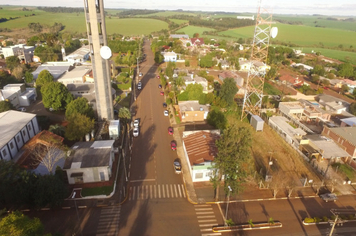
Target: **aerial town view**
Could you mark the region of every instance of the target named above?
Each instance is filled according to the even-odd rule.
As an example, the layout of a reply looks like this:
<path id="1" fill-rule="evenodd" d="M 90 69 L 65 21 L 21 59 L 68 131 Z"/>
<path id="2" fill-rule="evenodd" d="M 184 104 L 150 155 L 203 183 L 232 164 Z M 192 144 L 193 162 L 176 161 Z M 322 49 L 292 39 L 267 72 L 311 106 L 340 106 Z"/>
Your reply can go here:
<path id="1" fill-rule="evenodd" d="M 356 236 L 356 4 L 349 0 L 251 1 L 187 1 L 169 2 L 161 0 L 144 1 L 72 0 L 50 1 L 0 0 L 0 236 L 260 236 Z"/>

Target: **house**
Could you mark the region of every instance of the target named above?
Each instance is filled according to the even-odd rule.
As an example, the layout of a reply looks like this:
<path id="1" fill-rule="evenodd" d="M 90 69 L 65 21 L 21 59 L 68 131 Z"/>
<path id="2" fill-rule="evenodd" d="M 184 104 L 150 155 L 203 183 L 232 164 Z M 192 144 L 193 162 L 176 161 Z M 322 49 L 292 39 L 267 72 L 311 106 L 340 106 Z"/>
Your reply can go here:
<path id="1" fill-rule="evenodd" d="M 68 55 L 63 58 L 63 61 L 67 61 L 73 64 L 78 63 L 82 63 L 88 61 L 90 58 L 90 49 L 89 45 L 85 45 L 83 46 L 72 53 Z"/>
<path id="2" fill-rule="evenodd" d="M 26 88 L 26 87 L 24 83 L 20 84 L 10 84 L 6 85 L 3 89 L 0 89 L 0 101 L 9 101 L 15 107 L 24 106 L 28 106 L 33 102 L 35 101 L 37 96 L 36 89 L 34 88 Z"/>
<path id="3" fill-rule="evenodd" d="M 314 69 L 312 66 L 310 66 L 300 63 L 294 63 L 290 65 L 293 67 L 300 67 L 304 69 L 305 70 L 310 71 Z"/>
<path id="4" fill-rule="evenodd" d="M 81 83 L 78 83 L 74 84 L 67 84 L 67 88 L 70 93 L 75 97 L 73 98 L 84 97 L 89 101 L 87 102 L 91 105 L 95 111 L 97 107 L 96 104 L 95 84 L 93 83 L 85 83 L 79 84 Z M 116 90 L 113 88 L 111 88 L 111 94 L 112 92 L 113 101 L 116 97 Z"/>
<path id="5" fill-rule="evenodd" d="M 334 87 L 335 88 L 341 88 L 343 84 L 343 80 L 335 79 L 331 79 L 330 81 L 330 85 Z"/>
<path id="6" fill-rule="evenodd" d="M 173 52 L 167 52 L 163 54 L 164 58 L 164 62 L 176 62 L 177 60 L 177 55 L 176 53 L 172 51 Z"/>
<path id="7" fill-rule="evenodd" d="M 245 93 L 245 88 L 243 87 L 244 83 L 244 79 L 239 75 L 232 71 L 226 71 L 219 73 L 218 77 L 222 82 L 227 78 L 233 78 L 236 83 L 236 85 L 238 88 L 239 89 L 237 93 L 239 95 L 244 95 Z"/>
<path id="8" fill-rule="evenodd" d="M 329 95 L 324 94 L 320 94 L 316 97 L 316 101 L 327 111 L 329 111 L 333 113 L 340 114 L 348 110 L 350 104 L 347 102 L 343 100 Z"/>
<path id="9" fill-rule="evenodd" d="M 254 15 L 250 16 L 252 17 L 248 16 L 237 16 L 237 19 L 245 19 L 254 21 Z"/>
<path id="10" fill-rule="evenodd" d="M 60 82 L 67 86 L 69 84 L 71 84 L 80 83 L 80 84 L 88 82 L 86 79 L 91 76 L 90 75 L 92 70 L 92 68 L 88 66 L 76 66 L 76 67 L 69 71 L 65 71 L 63 75 L 58 79 L 58 82 Z"/>
<path id="11" fill-rule="evenodd" d="M 204 39 L 202 38 L 191 38 L 191 45 L 194 46 L 203 46 L 204 44 Z"/>
<path id="12" fill-rule="evenodd" d="M 197 182 L 210 181 L 210 179 L 213 174 L 212 162 L 218 151 L 215 142 L 219 139 L 220 135 L 220 130 L 202 130 L 200 131 L 187 131 L 183 132 L 183 147 L 184 153 L 190 174 L 193 182 Z"/>
<path id="13" fill-rule="evenodd" d="M 300 141 L 300 145 L 299 147 L 301 151 L 309 157 L 313 157 L 314 156 L 319 162 L 319 160 L 328 159 L 328 160 L 333 159 L 338 162 L 342 158 L 350 157 L 349 156 L 349 154 L 332 140 L 323 136 L 317 135 L 318 134 L 314 134 L 312 135 L 308 135 L 304 136 L 302 140 Z"/>
<path id="14" fill-rule="evenodd" d="M 0 113 L 0 125 L 1 129 L 0 142 L 0 160 L 12 160 L 17 161 L 20 156 L 18 155 L 21 149 L 24 145 L 26 143 L 39 132 L 39 127 L 36 116 L 35 114 L 10 110 L 5 112 Z"/>
<path id="15" fill-rule="evenodd" d="M 170 34 L 170 38 L 175 39 L 189 39 L 189 35 L 185 34 Z"/>
<path id="16" fill-rule="evenodd" d="M 104 141 L 82 142 L 78 142 L 73 145 L 68 153 L 69 154 L 65 161 L 64 168 L 62 169 L 66 171 L 69 184 L 77 184 L 109 181 L 109 180 L 112 175 L 112 167 L 115 160 L 114 151 L 114 140 L 106 140 Z"/>
<path id="17" fill-rule="evenodd" d="M 27 46 L 24 44 L 17 44 L 17 45 L 5 47 L 2 48 L 3 54 L 5 59 L 6 58 L 12 56 L 17 56 L 22 62 L 27 64 L 28 63 L 33 62 L 33 59 L 35 47 L 33 46 Z"/>
<path id="18" fill-rule="evenodd" d="M 356 127 L 356 117 L 352 117 L 348 118 L 340 119 L 341 120 L 341 124 L 340 127 Z"/>
<path id="19" fill-rule="evenodd" d="M 326 126 L 325 125 L 321 134 L 331 139 L 340 146 L 355 160 L 356 160 L 356 127 L 346 127 L 330 128 Z"/>
<path id="20" fill-rule="evenodd" d="M 48 62 L 41 65 L 33 72 L 32 71 L 33 77 L 36 80 L 39 74 L 42 70 L 48 70 L 55 80 L 59 79 L 64 73 L 73 69 L 74 67 L 72 63 L 68 62 Z"/>
<path id="21" fill-rule="evenodd" d="M 300 140 L 303 136 L 307 134 L 303 129 L 297 128 L 292 127 L 289 123 L 290 121 L 286 118 L 282 116 L 274 116 L 270 118 L 268 122 L 270 126 L 274 129 L 284 138 L 286 142 L 297 147 L 299 146 Z"/>
<path id="22" fill-rule="evenodd" d="M 269 69 L 270 71 L 270 66 L 267 65 L 261 62 L 257 61 L 253 61 L 247 60 L 243 58 L 239 58 L 239 60 L 240 70 L 238 71 L 246 72 L 250 71 L 252 65 L 253 67 L 253 69 L 261 73 L 266 73 Z"/>
<path id="23" fill-rule="evenodd" d="M 280 81 L 284 84 L 290 85 L 294 87 L 299 87 L 303 85 L 304 83 L 304 81 L 299 79 L 297 76 L 296 78 L 288 74 L 285 74 L 278 78 L 279 82 Z"/>
<path id="24" fill-rule="evenodd" d="M 349 91 L 347 92 L 353 93 L 353 92 L 356 87 L 356 81 L 355 81 L 348 79 L 344 79 L 342 83 L 348 86 L 349 87 Z"/>
<path id="25" fill-rule="evenodd" d="M 230 64 L 224 59 L 218 59 L 217 62 L 216 66 L 218 66 L 220 63 L 221 68 L 225 70 L 225 69 L 229 68 Z"/>
<path id="26" fill-rule="evenodd" d="M 178 112 L 182 122 L 200 122 L 206 120 L 207 117 L 209 112 L 209 105 L 201 105 L 200 106 L 199 101 L 179 101 L 178 104 L 178 108 L 179 108 Z"/>
<path id="27" fill-rule="evenodd" d="M 194 76 L 194 74 L 192 74 L 182 77 L 183 81 L 184 79 L 185 87 L 189 85 L 190 84 L 198 84 L 202 85 L 203 89 L 203 93 L 206 93 L 210 92 L 210 91 L 208 87 L 208 82 L 205 78 L 198 76 Z"/>

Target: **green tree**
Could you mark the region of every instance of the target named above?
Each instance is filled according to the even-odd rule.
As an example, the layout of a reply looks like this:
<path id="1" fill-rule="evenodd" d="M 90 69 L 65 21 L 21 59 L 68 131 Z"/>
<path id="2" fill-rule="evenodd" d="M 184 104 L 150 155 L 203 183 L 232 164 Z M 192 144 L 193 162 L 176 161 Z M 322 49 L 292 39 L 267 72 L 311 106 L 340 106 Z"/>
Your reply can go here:
<path id="1" fill-rule="evenodd" d="M 54 124 L 56 125 L 50 125 L 48 129 L 48 131 L 49 131 L 59 136 L 64 137 L 65 133 L 65 127 L 58 124 Z"/>
<path id="2" fill-rule="evenodd" d="M 168 61 L 167 66 L 165 70 L 165 74 L 170 78 L 174 77 L 173 76 L 175 65 L 175 63 L 173 62 L 169 62 Z"/>
<path id="3" fill-rule="evenodd" d="M 209 68 L 213 67 L 215 62 L 213 60 L 213 56 L 211 54 L 207 54 L 207 55 L 201 58 L 200 61 L 200 67 L 203 68 Z"/>
<path id="4" fill-rule="evenodd" d="M 126 122 L 131 119 L 131 113 L 129 109 L 125 107 L 121 107 L 119 111 L 118 117 L 124 121 L 125 122 Z"/>
<path id="5" fill-rule="evenodd" d="M 353 95 L 355 101 L 356 99 L 356 89 L 353 89 L 352 95 Z"/>
<path id="6" fill-rule="evenodd" d="M 77 113 L 73 113 L 70 117 L 66 117 L 67 121 L 69 122 L 67 128 L 66 127 L 65 137 L 69 140 L 82 140 L 84 136 L 90 132 L 94 127 L 94 120 L 84 115 Z"/>
<path id="7" fill-rule="evenodd" d="M 199 100 L 200 97 L 203 92 L 203 86 L 199 84 L 189 84 L 186 88 L 185 92 L 188 94 L 188 100 Z"/>
<path id="8" fill-rule="evenodd" d="M 10 56 L 5 59 L 5 60 L 7 68 L 11 70 L 9 71 L 13 71 L 13 69 L 17 67 L 19 64 L 20 66 L 20 62 L 17 56 Z"/>
<path id="9" fill-rule="evenodd" d="M 22 80 L 26 66 L 22 64 L 21 64 L 17 66 L 12 70 L 12 74 L 17 80 L 22 81 Z"/>
<path id="10" fill-rule="evenodd" d="M 185 60 L 185 67 L 190 67 L 190 61 L 189 60 Z"/>
<path id="11" fill-rule="evenodd" d="M 14 108 L 11 102 L 7 101 L 0 101 L 0 113 L 3 112 L 10 110 L 13 110 Z"/>
<path id="12" fill-rule="evenodd" d="M 349 90 L 349 86 L 345 84 L 343 84 L 341 88 L 342 95 L 343 94 L 344 94 L 348 92 Z"/>
<path id="13" fill-rule="evenodd" d="M 164 58 L 160 51 L 156 51 L 158 52 L 155 52 L 155 55 L 154 60 L 156 64 L 161 64 L 163 62 Z"/>
<path id="14" fill-rule="evenodd" d="M 234 122 L 229 124 L 225 130 L 224 130 L 219 140 L 216 141 L 218 152 L 213 162 L 213 167 L 215 172 L 211 180 L 213 183 L 216 191 L 215 198 L 217 202 L 219 195 L 219 187 L 222 180 L 222 176 L 224 176 L 224 185 L 225 195 L 229 194 L 229 185 L 232 191 L 232 194 L 238 194 L 241 188 L 241 186 L 246 176 L 246 170 L 249 168 L 246 164 L 251 156 L 252 132 L 250 127 L 242 123 Z"/>
<path id="15" fill-rule="evenodd" d="M 318 84 L 320 80 L 320 76 L 315 74 L 313 76 L 312 74 L 311 81 L 313 83 Z"/>
<path id="16" fill-rule="evenodd" d="M 208 124 L 209 124 L 221 130 L 225 129 L 227 124 L 227 120 L 223 112 L 222 112 L 217 109 L 213 109 L 208 113 L 207 120 Z"/>
<path id="17" fill-rule="evenodd" d="M 354 73 L 354 69 L 352 65 L 349 63 L 345 63 L 340 65 L 339 66 L 338 76 L 342 77 L 346 77 L 348 78 L 353 77 Z"/>
<path id="18" fill-rule="evenodd" d="M 25 82 L 28 83 L 32 83 L 33 81 L 33 74 L 31 72 L 27 71 L 25 73 Z"/>
<path id="19" fill-rule="evenodd" d="M 42 70 L 39 74 L 36 80 L 36 87 L 40 88 L 44 85 L 46 84 L 54 81 L 54 78 L 51 73 L 47 70 Z"/>
<path id="20" fill-rule="evenodd" d="M 68 90 L 65 85 L 59 82 L 51 82 L 42 86 L 41 90 L 42 98 L 43 103 L 45 108 L 52 108 L 55 110 L 65 109 L 69 103 L 73 100 L 73 96 L 72 95 Z"/>
<path id="21" fill-rule="evenodd" d="M 72 101 L 67 105 L 66 109 L 65 116 L 68 117 L 75 113 L 79 113 L 86 116 L 90 118 L 94 118 L 94 111 L 91 105 L 89 104 L 87 99 L 83 97 L 80 97 Z"/>
<path id="22" fill-rule="evenodd" d="M 356 115 L 356 102 L 355 102 L 351 104 L 349 108 L 351 115 L 352 113 L 355 117 Z"/>
<path id="23" fill-rule="evenodd" d="M 226 102 L 227 105 L 230 106 L 234 103 L 234 97 L 238 91 L 235 80 L 232 78 L 226 78 L 223 82 L 223 83 L 219 92 L 219 97 Z"/>
<path id="24" fill-rule="evenodd" d="M 320 76 L 324 76 L 325 72 L 325 70 L 323 66 L 318 64 L 316 66 L 315 64 L 313 71 L 312 69 L 312 73 L 316 74 Z"/>
<path id="25" fill-rule="evenodd" d="M 5 217 L 1 219 L 0 224 L 0 235 L 3 236 L 7 235 L 16 236 L 20 236 L 24 235 L 29 236 L 40 236 L 45 235 L 44 232 L 44 227 L 40 220 L 38 218 L 34 218 L 32 219 L 18 211 L 16 211 L 11 213 Z"/>

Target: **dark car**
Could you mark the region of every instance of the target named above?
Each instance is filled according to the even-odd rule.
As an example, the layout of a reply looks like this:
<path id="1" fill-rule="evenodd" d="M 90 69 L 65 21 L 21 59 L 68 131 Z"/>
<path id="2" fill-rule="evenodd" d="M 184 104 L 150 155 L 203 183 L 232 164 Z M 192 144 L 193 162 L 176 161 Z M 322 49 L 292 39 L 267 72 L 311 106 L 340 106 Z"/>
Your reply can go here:
<path id="1" fill-rule="evenodd" d="M 167 104 L 165 103 L 163 103 L 163 108 L 167 108 Z"/>
<path id="2" fill-rule="evenodd" d="M 169 135 L 173 135 L 174 131 L 173 127 L 168 127 L 168 133 Z"/>
<path id="3" fill-rule="evenodd" d="M 160 95 L 162 95 L 163 97 L 164 94 L 163 90 L 162 92 L 161 90 Z"/>
<path id="4" fill-rule="evenodd" d="M 176 174 L 180 174 L 182 170 L 181 164 L 179 159 L 177 159 L 179 158 L 175 159 L 173 164 L 174 168 Z"/>
<path id="5" fill-rule="evenodd" d="M 177 144 L 175 140 L 172 140 L 171 143 L 171 148 L 174 152 L 176 150 L 177 146 Z"/>
<path id="6" fill-rule="evenodd" d="M 160 84 L 159 83 L 158 88 L 162 88 L 162 85 Z"/>

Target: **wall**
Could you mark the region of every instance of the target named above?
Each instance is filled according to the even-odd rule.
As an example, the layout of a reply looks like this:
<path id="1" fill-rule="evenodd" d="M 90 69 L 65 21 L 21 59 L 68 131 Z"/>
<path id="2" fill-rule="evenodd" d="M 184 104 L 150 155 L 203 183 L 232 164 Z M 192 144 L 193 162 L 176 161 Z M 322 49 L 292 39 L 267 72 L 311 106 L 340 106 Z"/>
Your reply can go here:
<path id="1" fill-rule="evenodd" d="M 332 131 L 332 130 L 325 126 L 322 132 L 322 135 L 329 137 L 334 140 L 334 142 L 339 144 L 340 145 L 345 148 L 345 151 L 353 157 L 356 157 L 356 147 L 348 141 L 345 139 L 339 136 L 333 132 Z"/>
<path id="2" fill-rule="evenodd" d="M 105 177 L 105 181 L 109 181 L 110 176 L 109 175 L 108 168 L 109 167 L 105 166 L 104 167 L 90 168 L 70 169 L 66 170 L 69 184 L 75 184 L 74 179 L 76 178 L 70 177 L 72 173 L 78 173 L 83 172 L 83 182 L 86 183 L 97 182 L 101 182 L 100 177 L 100 172 L 103 172 Z"/>

